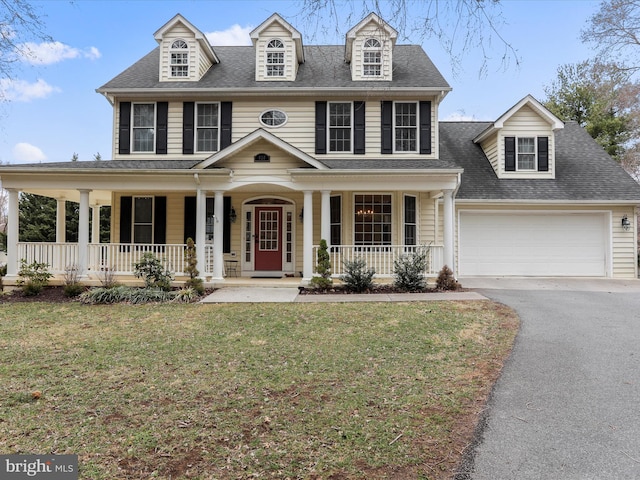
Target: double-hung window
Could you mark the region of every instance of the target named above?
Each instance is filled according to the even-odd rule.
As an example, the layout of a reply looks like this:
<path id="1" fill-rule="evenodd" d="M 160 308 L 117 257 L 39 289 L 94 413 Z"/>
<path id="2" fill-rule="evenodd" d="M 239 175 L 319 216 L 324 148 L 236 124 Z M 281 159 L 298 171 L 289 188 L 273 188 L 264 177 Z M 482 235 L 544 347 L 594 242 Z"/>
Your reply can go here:
<path id="1" fill-rule="evenodd" d="M 183 40 L 175 40 L 171 46 L 170 59 L 171 77 L 188 77 L 188 44 Z"/>
<path id="2" fill-rule="evenodd" d="M 352 102 L 330 102 L 328 110 L 328 120 L 329 152 L 350 152 L 352 147 Z"/>
<path id="3" fill-rule="evenodd" d="M 132 125 L 133 141 L 132 148 L 133 152 L 153 152 L 155 143 L 155 104 L 152 103 L 148 104 L 139 103 L 133 104 L 132 113 Z"/>
<path id="4" fill-rule="evenodd" d="M 147 196 L 143 197 L 133 197 L 133 216 L 133 243 L 152 244 L 153 240 L 154 197 Z"/>
<path id="5" fill-rule="evenodd" d="M 417 206 L 416 197 L 411 195 L 404 195 L 404 245 L 409 246 L 413 246 L 417 245 Z"/>
<path id="6" fill-rule="evenodd" d="M 214 152 L 219 150 L 219 122 L 220 118 L 219 111 L 219 103 L 197 103 L 196 124 L 196 146 L 198 152 Z"/>
<path id="7" fill-rule="evenodd" d="M 376 39 L 370 38 L 365 41 L 363 51 L 363 75 L 368 77 L 373 76 L 380 76 L 381 74 L 382 54 L 380 42 Z"/>
<path id="8" fill-rule="evenodd" d="M 278 39 L 273 39 L 267 44 L 266 53 L 266 77 L 285 77 L 285 50 L 283 42 Z"/>
<path id="9" fill-rule="evenodd" d="M 536 170 L 536 142 L 534 137 L 517 137 L 517 170 Z"/>
<path id="10" fill-rule="evenodd" d="M 392 210 L 391 195 L 387 194 L 367 194 L 363 195 L 357 194 L 354 198 L 354 245 L 391 245 L 392 235 Z"/>
<path id="11" fill-rule="evenodd" d="M 417 152 L 418 130 L 418 123 L 417 102 L 395 102 L 394 107 L 394 148 L 396 152 Z"/>

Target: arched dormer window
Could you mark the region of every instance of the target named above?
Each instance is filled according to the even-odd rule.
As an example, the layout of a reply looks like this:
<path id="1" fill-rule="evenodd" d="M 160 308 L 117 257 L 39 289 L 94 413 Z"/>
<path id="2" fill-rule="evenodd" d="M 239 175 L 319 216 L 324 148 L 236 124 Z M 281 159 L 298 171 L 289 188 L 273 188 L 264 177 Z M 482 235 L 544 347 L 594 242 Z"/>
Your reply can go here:
<path id="1" fill-rule="evenodd" d="M 381 70 L 382 58 L 382 49 L 380 41 L 374 38 L 369 38 L 364 42 L 363 57 L 363 76 L 381 76 L 382 72 Z"/>
<path id="2" fill-rule="evenodd" d="M 189 72 L 188 71 L 188 58 L 189 56 L 187 43 L 183 40 L 179 39 L 174 41 L 171 45 L 170 59 L 171 77 L 188 77 Z"/>
<path id="3" fill-rule="evenodd" d="M 273 39 L 268 42 L 266 50 L 266 77 L 285 77 L 285 52 L 284 43 L 278 39 Z"/>

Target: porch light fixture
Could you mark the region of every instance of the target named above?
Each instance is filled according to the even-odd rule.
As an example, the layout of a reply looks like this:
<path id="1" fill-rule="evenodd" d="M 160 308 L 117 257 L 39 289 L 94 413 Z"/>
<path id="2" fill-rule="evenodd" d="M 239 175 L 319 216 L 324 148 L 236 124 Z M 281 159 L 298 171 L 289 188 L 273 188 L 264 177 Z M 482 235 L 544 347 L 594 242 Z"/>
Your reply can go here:
<path id="1" fill-rule="evenodd" d="M 231 206 L 229 214 L 229 219 L 231 223 L 235 223 L 237 219 L 237 215 L 235 210 L 233 206 Z"/>
<path id="2" fill-rule="evenodd" d="M 298 218 L 299 218 L 300 222 L 303 223 L 304 219 L 304 208 L 302 208 Z"/>
<path id="3" fill-rule="evenodd" d="M 622 228 L 626 231 L 628 231 L 631 225 L 631 224 L 626 214 L 622 217 L 621 224 Z"/>

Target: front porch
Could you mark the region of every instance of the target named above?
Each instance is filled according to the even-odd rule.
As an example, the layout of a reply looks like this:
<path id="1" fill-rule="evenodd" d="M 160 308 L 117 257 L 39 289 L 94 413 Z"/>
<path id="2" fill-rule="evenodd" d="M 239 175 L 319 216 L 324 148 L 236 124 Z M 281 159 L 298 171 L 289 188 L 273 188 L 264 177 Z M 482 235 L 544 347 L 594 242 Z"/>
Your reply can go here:
<path id="1" fill-rule="evenodd" d="M 186 278 L 184 254 L 187 244 L 157 244 L 89 243 L 86 248 L 86 268 L 82 277 L 82 282 L 91 285 L 99 285 L 109 274 L 119 281 L 127 283 L 135 281 L 133 267 L 145 253 L 151 253 L 162 260 L 166 268 L 174 274 L 178 282 Z M 358 258 L 364 259 L 369 267 L 375 269 L 377 279 L 384 281 L 393 277 L 394 261 L 402 255 L 415 252 L 418 247 L 410 245 L 367 246 L 342 245 L 331 247 L 329 252 L 333 278 L 338 278 L 345 273 L 343 261 L 352 261 Z M 78 260 L 81 256 L 79 243 L 19 242 L 17 246 L 17 258 L 29 264 L 36 262 L 48 265 L 49 272 L 55 275 L 53 283 L 62 282 L 69 270 L 78 268 Z M 234 257 L 223 256 L 222 279 L 215 278 L 216 267 L 214 253 L 214 245 L 206 244 L 204 248 L 205 265 L 199 267 L 200 275 L 208 285 L 223 284 L 227 285 L 272 284 L 282 280 L 286 285 L 301 284 L 303 273 L 272 275 L 266 278 L 242 273 L 242 261 Z M 440 245 L 428 247 L 428 261 L 425 276 L 436 276 L 444 264 L 444 247 Z M 313 259 L 317 258 L 318 245 L 314 245 L 312 249 Z M 234 270 L 229 269 L 232 261 Z M 10 277 L 7 284 L 13 283 Z"/>

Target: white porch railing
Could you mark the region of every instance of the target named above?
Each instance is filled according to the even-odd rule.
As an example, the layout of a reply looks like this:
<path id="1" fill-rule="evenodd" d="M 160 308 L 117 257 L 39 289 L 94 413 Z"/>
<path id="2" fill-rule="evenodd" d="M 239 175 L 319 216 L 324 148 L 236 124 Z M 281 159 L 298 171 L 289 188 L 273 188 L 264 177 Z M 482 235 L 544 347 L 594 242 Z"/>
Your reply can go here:
<path id="1" fill-rule="evenodd" d="M 178 275 L 184 275 L 184 252 L 187 245 L 181 244 L 165 244 L 161 245 L 147 244 L 130 244 L 111 243 L 107 244 L 89 244 L 87 255 L 87 273 L 99 273 L 108 270 L 115 274 L 133 274 L 133 263 L 139 262 L 143 254 L 150 252 L 163 261 L 168 269 Z M 20 242 L 18 242 L 18 261 L 25 259 L 28 264 L 35 262 L 47 264 L 49 272 L 55 274 L 64 274 L 68 268 L 78 265 L 79 253 L 78 243 Z M 212 252 L 207 258 L 207 268 L 212 268 L 213 258 Z M 206 252 L 213 251 L 207 245 Z"/>
<path id="2" fill-rule="evenodd" d="M 427 248 L 422 246 L 391 245 L 379 246 L 367 246 L 341 245 L 330 247 L 329 252 L 332 275 L 336 276 L 344 274 L 344 260 L 353 261 L 360 258 L 365 260 L 367 267 L 375 269 L 376 277 L 389 277 L 393 275 L 394 261 L 402 255 L 415 252 L 419 248 Z M 444 265 L 444 247 L 439 245 L 435 246 L 431 245 L 428 250 L 426 275 L 434 275 L 438 273 Z M 314 262 L 317 257 L 318 246 L 313 247 Z"/>

